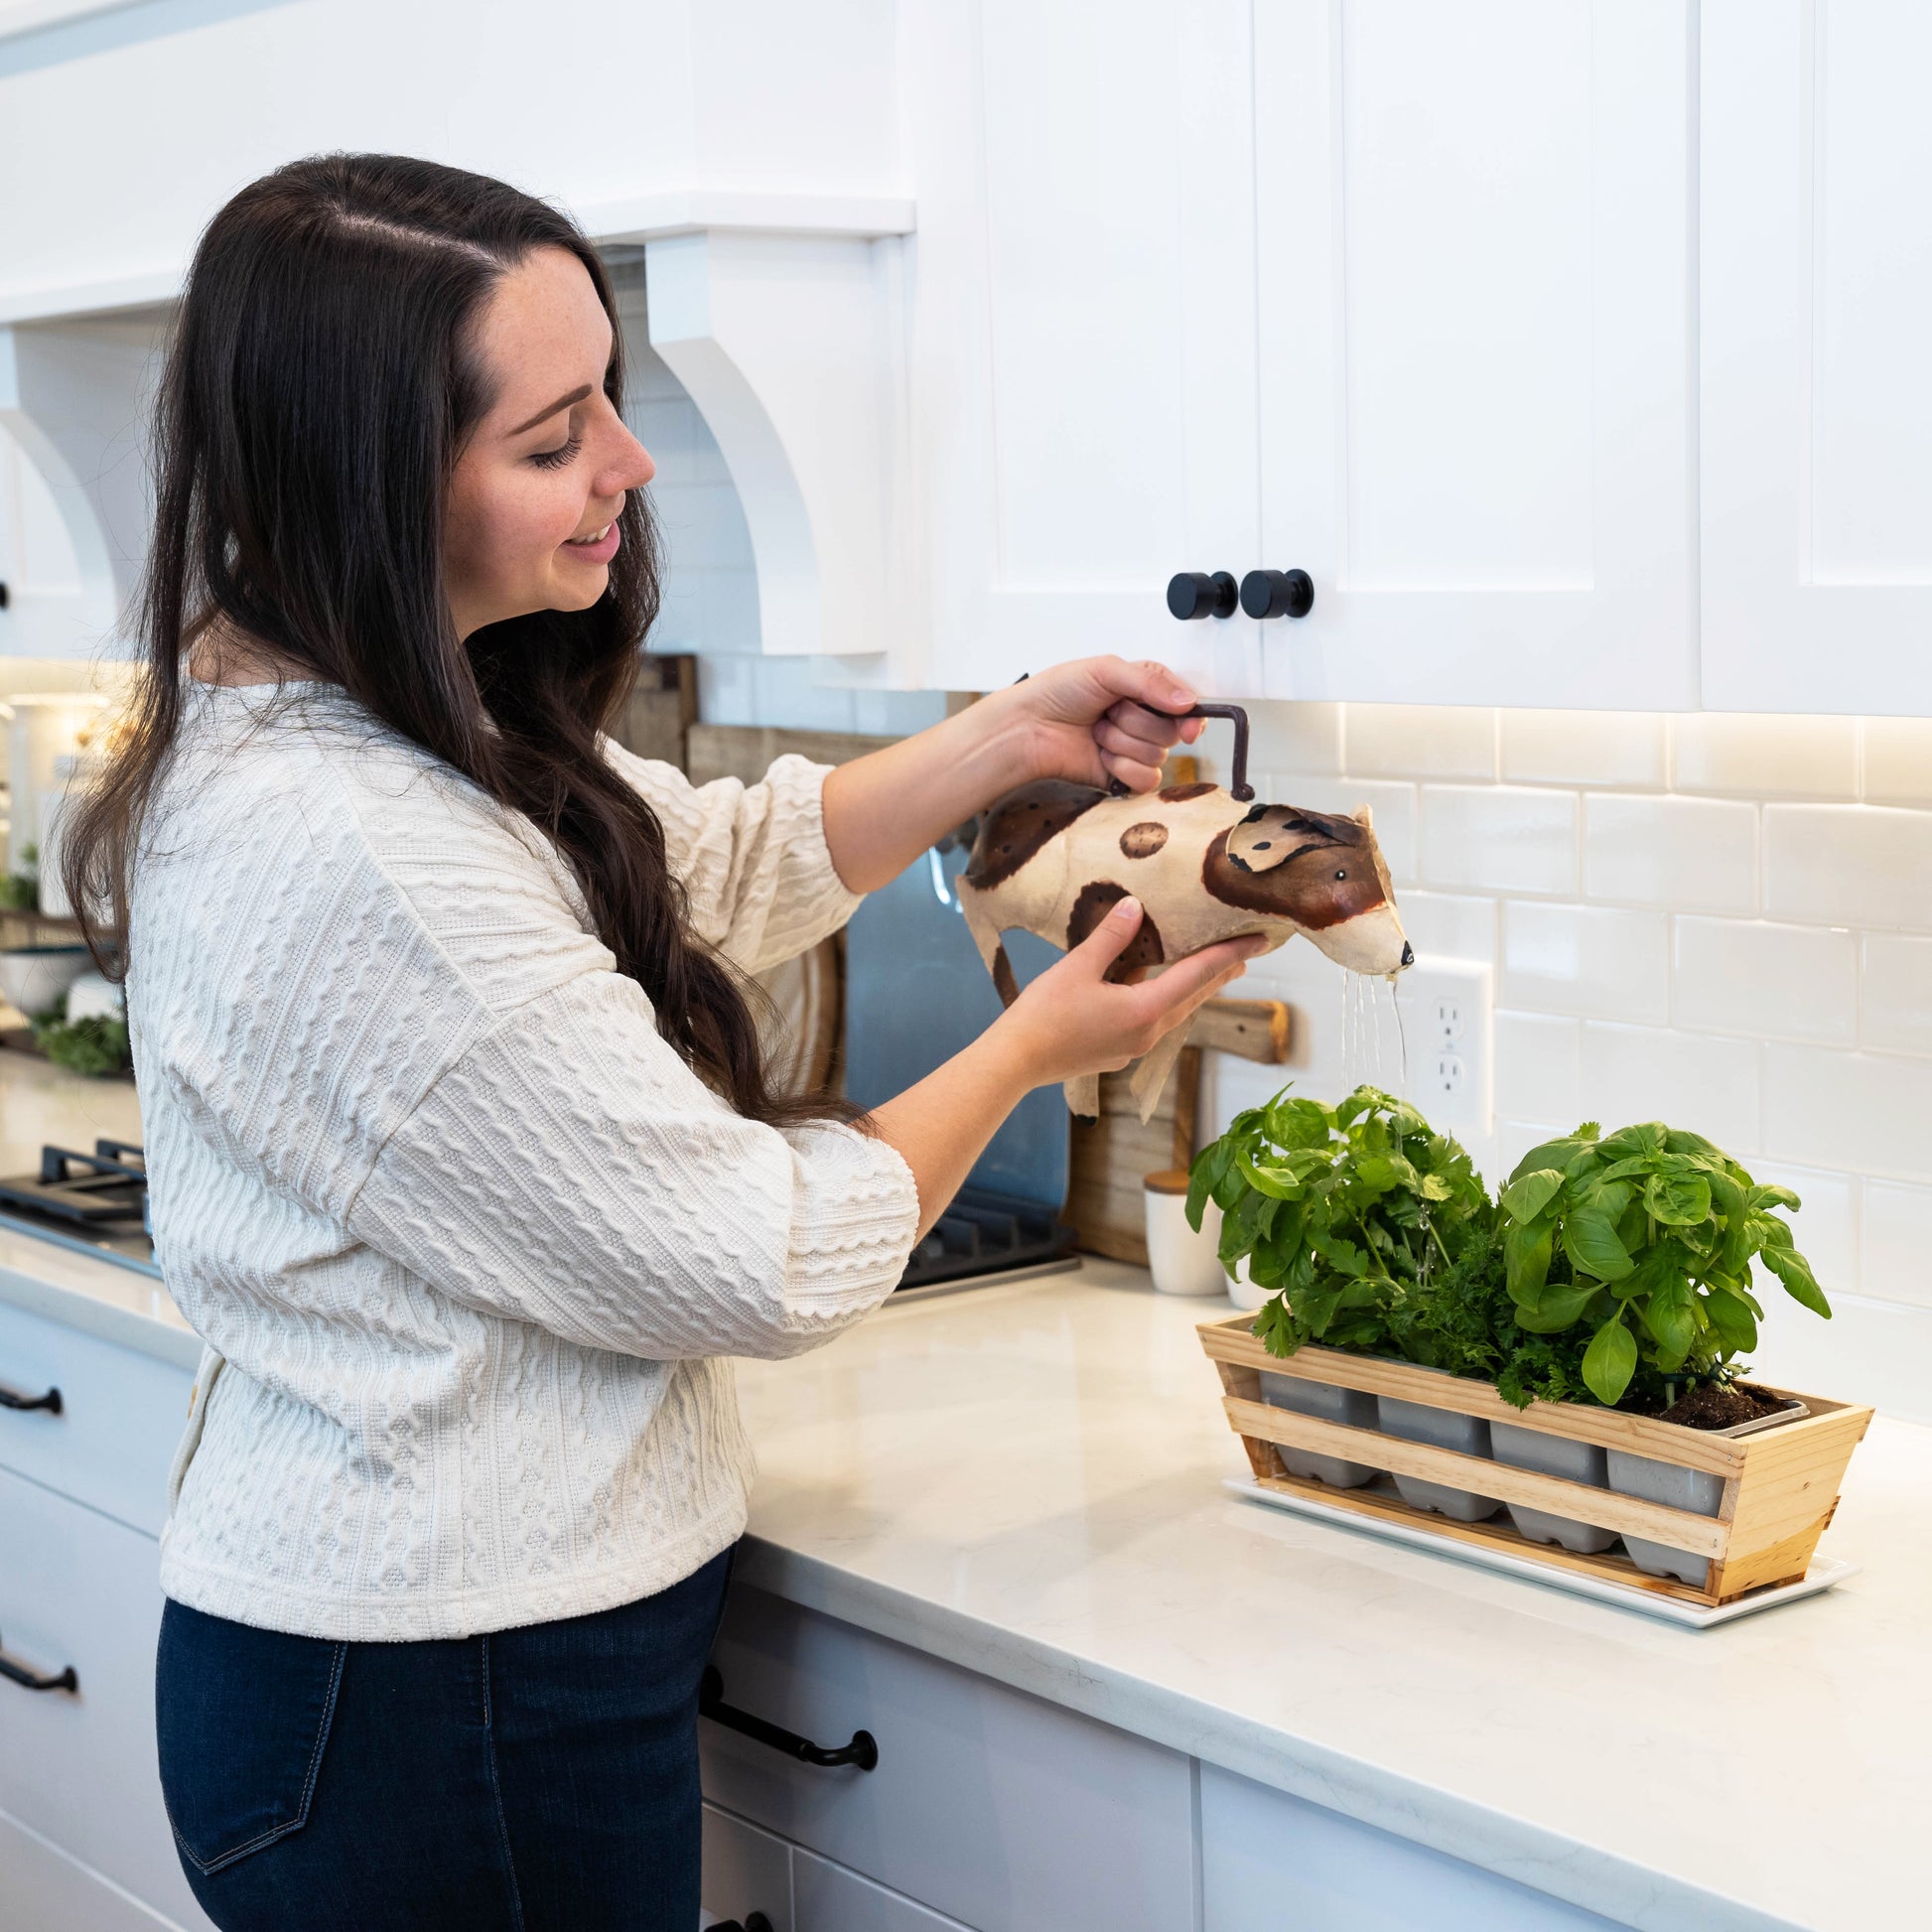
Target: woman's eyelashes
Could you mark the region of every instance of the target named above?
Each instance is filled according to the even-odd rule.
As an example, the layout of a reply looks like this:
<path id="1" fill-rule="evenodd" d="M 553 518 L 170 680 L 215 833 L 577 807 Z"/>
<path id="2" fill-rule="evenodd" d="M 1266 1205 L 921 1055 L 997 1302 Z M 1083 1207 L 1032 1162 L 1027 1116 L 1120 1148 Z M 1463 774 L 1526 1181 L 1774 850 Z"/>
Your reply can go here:
<path id="1" fill-rule="evenodd" d="M 579 453 L 582 447 L 582 436 L 573 434 L 566 443 L 553 450 L 533 453 L 529 460 L 539 467 L 549 470 L 559 469 L 570 463 Z"/>

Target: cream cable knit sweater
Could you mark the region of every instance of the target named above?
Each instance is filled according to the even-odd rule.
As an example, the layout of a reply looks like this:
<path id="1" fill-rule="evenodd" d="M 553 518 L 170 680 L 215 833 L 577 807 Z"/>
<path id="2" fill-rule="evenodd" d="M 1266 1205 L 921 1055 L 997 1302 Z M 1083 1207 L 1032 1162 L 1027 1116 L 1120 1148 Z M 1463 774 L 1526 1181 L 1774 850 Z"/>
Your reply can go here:
<path id="1" fill-rule="evenodd" d="M 666 1587 L 724 1549 L 743 1530 L 753 1458 L 737 1411 L 730 1356 L 785 1356 L 826 1340 L 879 1305 L 900 1274 L 918 1221 L 915 1181 L 896 1150 L 837 1125 L 782 1131 L 747 1121 L 708 1089 L 657 1034 L 648 998 L 594 934 L 570 870 L 532 826 L 372 722 L 331 687 L 306 685 L 267 705 L 262 691 L 198 687 L 134 876 L 128 997 L 160 1257 L 172 1295 L 207 1345 L 172 1485 L 161 1582 L 174 1599 L 248 1624 L 336 1639 L 438 1639 L 590 1612 Z M 697 789 L 670 765 L 609 754 L 657 811 L 698 931 L 751 971 L 798 953 L 838 927 L 858 902 L 831 865 L 820 820 L 824 767 L 787 756 L 752 788 L 727 778 Z"/>

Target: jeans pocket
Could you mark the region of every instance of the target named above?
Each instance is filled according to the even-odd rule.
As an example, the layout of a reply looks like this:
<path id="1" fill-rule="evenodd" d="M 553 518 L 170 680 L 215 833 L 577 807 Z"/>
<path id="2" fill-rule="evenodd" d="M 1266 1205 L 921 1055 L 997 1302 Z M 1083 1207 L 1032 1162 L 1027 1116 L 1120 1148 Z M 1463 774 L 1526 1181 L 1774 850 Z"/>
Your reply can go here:
<path id="1" fill-rule="evenodd" d="M 163 1793 L 182 1855 L 203 1874 L 213 1873 L 305 1825 L 329 1734 L 347 1645 L 264 1630 L 206 1614 L 169 1600 L 165 1605 L 157 1662 L 157 1732 Z"/>

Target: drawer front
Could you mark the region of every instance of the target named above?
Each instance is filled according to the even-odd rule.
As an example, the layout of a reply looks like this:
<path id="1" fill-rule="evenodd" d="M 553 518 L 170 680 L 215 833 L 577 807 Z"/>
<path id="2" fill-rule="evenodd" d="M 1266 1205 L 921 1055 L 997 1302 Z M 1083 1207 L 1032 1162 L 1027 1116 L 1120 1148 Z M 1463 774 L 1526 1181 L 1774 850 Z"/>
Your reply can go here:
<path id="1" fill-rule="evenodd" d="M 796 1932 L 970 1932 L 957 1922 L 800 1849 L 792 1854 Z"/>
<path id="2" fill-rule="evenodd" d="M 714 1657 L 723 1675 L 725 1703 L 826 1744 L 843 1744 L 860 1726 L 873 1732 L 881 1757 L 876 1771 L 814 1769 L 714 1723 L 700 1723 L 706 1796 L 724 1808 L 982 1932 L 1166 1932 L 1194 1923 L 1191 1770 L 1186 1757 L 754 1589 L 733 1591 Z"/>
<path id="3" fill-rule="evenodd" d="M 1299 1932 L 1617 1932 L 1613 1921 L 1318 1806 L 1204 1764 L 1200 1769 L 1204 1932 L 1252 1932 L 1263 1926 L 1293 1926 Z"/>
<path id="4" fill-rule="evenodd" d="M 158 1549 L 150 1538 L 0 1470 L 0 1634 L 8 1659 L 47 1676 L 70 1666 L 77 1675 L 78 1693 L 35 1692 L 0 1677 L 0 1809 L 181 1924 L 203 1923 L 179 1866 L 159 1785 L 154 1728 L 154 1663 L 163 1598 L 157 1581 Z"/>
<path id="5" fill-rule="evenodd" d="M 211 1932 L 210 1923 L 198 1912 L 191 1920 L 166 1917 L 147 1908 L 13 1820 L 0 1813 L 0 1932 Z"/>
<path id="6" fill-rule="evenodd" d="M 0 1306 L 0 1388 L 32 1399 L 59 1388 L 61 1411 L 0 1409 L 0 1468 L 11 1469 L 157 1537 L 165 1520 L 167 1474 L 186 1424 L 193 1377 L 180 1369 L 13 1308 Z"/>
<path id="7" fill-rule="evenodd" d="M 707 1804 L 703 1812 L 701 1929 L 717 1922 L 746 1922 L 755 1911 L 763 1914 L 775 1932 L 794 1932 L 790 1868 L 791 1848 L 784 1842 Z"/>

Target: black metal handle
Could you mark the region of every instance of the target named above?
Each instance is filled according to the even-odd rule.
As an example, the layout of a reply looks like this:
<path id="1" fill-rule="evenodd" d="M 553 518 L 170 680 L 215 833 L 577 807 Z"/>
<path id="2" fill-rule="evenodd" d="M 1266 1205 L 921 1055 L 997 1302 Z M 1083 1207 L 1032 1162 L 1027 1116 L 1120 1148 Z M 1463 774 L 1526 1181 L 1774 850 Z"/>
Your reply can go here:
<path id="1" fill-rule="evenodd" d="M 718 1921 L 710 1928 L 710 1932 L 772 1932 L 771 1922 L 763 1913 L 754 1911 L 743 1921 Z"/>
<path id="2" fill-rule="evenodd" d="M 857 1730 L 848 1744 L 827 1749 L 803 1736 L 724 1703 L 722 1675 L 715 1666 L 707 1665 L 701 1677 L 699 1715 L 804 1763 L 822 1767 L 855 1766 L 866 1773 L 875 1769 L 879 1761 L 878 1745 L 869 1730 Z"/>
<path id="3" fill-rule="evenodd" d="M 1306 571 L 1297 568 L 1285 571 L 1261 569 L 1252 570 L 1242 579 L 1239 589 L 1239 599 L 1242 610 L 1250 619 L 1303 618 L 1311 610 L 1314 599 L 1314 583 Z"/>
<path id="4" fill-rule="evenodd" d="M 57 1416 L 63 1413 L 63 1399 L 59 1387 L 53 1387 L 40 1396 L 28 1397 L 0 1384 L 0 1409 L 24 1412 L 43 1411 Z"/>
<path id="5" fill-rule="evenodd" d="M 1238 801 L 1247 802 L 1254 798 L 1254 789 L 1246 780 L 1249 732 L 1248 718 L 1244 708 L 1236 705 L 1216 703 L 1199 703 L 1183 713 L 1168 713 L 1157 711 L 1157 715 L 1173 718 L 1176 721 L 1188 718 L 1217 718 L 1229 720 L 1235 728 L 1231 777 L 1228 792 Z M 1109 780 L 1109 792 L 1115 796 L 1126 796 L 1131 789 L 1118 776 Z"/>
<path id="6" fill-rule="evenodd" d="M 0 1676 L 31 1691 L 40 1692 L 64 1691 L 77 1694 L 77 1675 L 70 1665 L 56 1676 L 40 1675 L 13 1661 L 0 1650 Z"/>
<path id="7" fill-rule="evenodd" d="M 1232 617 L 1239 604 L 1239 587 L 1231 572 L 1220 571 L 1214 573 L 1190 572 L 1177 573 L 1170 581 L 1167 592 L 1167 603 L 1172 616 L 1180 621 L 1204 620 L 1210 617 L 1224 620 Z"/>

